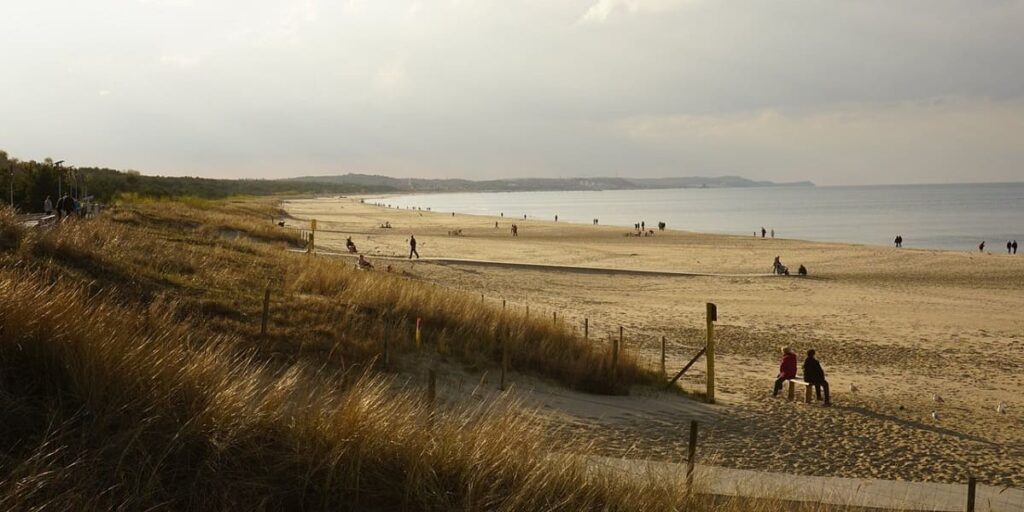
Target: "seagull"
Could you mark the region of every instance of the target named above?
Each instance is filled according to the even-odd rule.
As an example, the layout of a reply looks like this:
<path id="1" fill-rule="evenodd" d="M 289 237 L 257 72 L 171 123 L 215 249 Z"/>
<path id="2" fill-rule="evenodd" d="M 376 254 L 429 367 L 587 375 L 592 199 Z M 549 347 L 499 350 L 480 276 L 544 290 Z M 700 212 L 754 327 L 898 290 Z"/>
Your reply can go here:
<path id="1" fill-rule="evenodd" d="M 996 410 L 999 414 L 1006 414 L 1006 405 L 1004 402 L 1000 402 L 997 407 Z"/>
<path id="2" fill-rule="evenodd" d="M 854 385 L 856 384 L 851 383 L 850 386 L 850 391 L 851 393 L 855 393 L 858 392 L 858 388 Z"/>
<path id="3" fill-rule="evenodd" d="M 944 399 L 940 396 L 937 394 L 933 394 L 933 400 L 936 402 L 940 403 L 944 403 Z"/>
<path id="4" fill-rule="evenodd" d="M 937 421 L 938 421 L 941 419 L 939 413 L 934 411 L 931 414 L 932 418 Z"/>

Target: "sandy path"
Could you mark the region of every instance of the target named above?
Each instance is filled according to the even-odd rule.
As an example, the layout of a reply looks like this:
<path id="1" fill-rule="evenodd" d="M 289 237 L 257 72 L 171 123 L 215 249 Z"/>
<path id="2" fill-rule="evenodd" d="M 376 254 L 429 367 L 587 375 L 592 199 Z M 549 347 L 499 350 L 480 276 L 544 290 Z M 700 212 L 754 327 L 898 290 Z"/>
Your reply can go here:
<path id="1" fill-rule="evenodd" d="M 400 268 L 439 285 L 510 302 L 548 316 L 555 310 L 570 329 L 589 317 L 594 338 L 601 340 L 625 326 L 628 347 L 655 366 L 661 335 L 669 339 L 669 368 L 680 368 L 702 344 L 704 301 L 719 305 L 719 390 L 723 413 L 701 440 L 729 467 L 794 472 L 814 475 L 887 478 L 954 482 L 964 480 L 969 471 L 991 483 L 1024 486 L 1024 264 L 1024 255 L 961 253 L 711 235 L 668 231 L 649 238 L 627 237 L 623 228 L 520 220 L 520 237 L 509 236 L 509 220 L 378 208 L 349 200 L 289 201 L 290 225 L 308 227 L 297 219 L 317 218 L 321 227 L 340 233 L 318 233 L 318 246 L 341 251 L 347 233 L 367 255 L 406 256 L 408 234 L 416 234 L 423 257 L 483 259 L 517 263 L 674 272 L 763 274 L 777 254 L 793 269 L 801 263 L 809 267 L 812 279 L 733 277 L 674 277 L 566 272 L 554 269 L 449 264 L 401 263 Z M 569 422 L 578 435 L 617 437 L 631 441 L 609 444 L 608 454 L 629 453 L 675 461 L 683 448 L 687 413 L 673 414 L 602 415 Z M 770 399 L 766 394 L 777 365 L 777 348 L 785 344 L 800 350 L 816 348 L 832 383 L 836 408 L 826 409 Z M 697 389 L 704 385 L 700 363 L 683 385 Z M 998 402 L 1007 403 L 1007 415 L 994 412 Z M 933 392 L 943 396 L 944 403 L 933 402 Z M 459 228 L 464 236 L 446 235 Z M 395 229 L 377 227 L 388 221 Z M 853 382 L 861 392 L 848 391 Z"/>

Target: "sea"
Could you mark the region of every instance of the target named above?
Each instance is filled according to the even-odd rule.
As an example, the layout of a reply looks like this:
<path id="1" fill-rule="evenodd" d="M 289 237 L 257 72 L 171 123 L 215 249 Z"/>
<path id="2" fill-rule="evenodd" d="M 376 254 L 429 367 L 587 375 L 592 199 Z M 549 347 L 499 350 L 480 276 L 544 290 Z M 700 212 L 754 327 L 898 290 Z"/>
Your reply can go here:
<path id="1" fill-rule="evenodd" d="M 865 186 L 778 187 L 685 189 L 414 194 L 370 200 L 375 203 L 401 207 L 416 207 L 441 212 L 503 216 L 508 219 L 542 219 L 587 224 L 598 218 L 599 224 L 631 227 L 639 221 L 656 230 L 657 222 L 665 222 L 668 228 L 698 232 L 758 236 L 762 227 L 774 231 L 777 238 L 879 245 L 891 245 L 898 234 L 903 236 L 905 248 L 975 251 L 983 240 L 988 252 L 1005 252 L 1007 240 L 1024 243 L 1024 182 L 1014 183 Z"/>

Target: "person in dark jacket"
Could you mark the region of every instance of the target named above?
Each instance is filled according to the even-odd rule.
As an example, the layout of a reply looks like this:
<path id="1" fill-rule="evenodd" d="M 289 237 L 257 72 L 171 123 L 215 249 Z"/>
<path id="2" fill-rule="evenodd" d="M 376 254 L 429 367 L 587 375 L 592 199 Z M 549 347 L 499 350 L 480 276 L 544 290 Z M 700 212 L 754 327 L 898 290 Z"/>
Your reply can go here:
<path id="1" fill-rule="evenodd" d="M 830 398 L 829 385 L 825 378 L 825 374 L 820 362 L 815 358 L 816 352 L 812 349 L 807 351 L 807 356 L 803 364 L 803 373 L 804 381 L 814 385 L 817 400 L 824 400 L 823 405 L 827 407 L 830 406 Z M 821 393 L 824 388 L 824 399 Z"/>
<path id="2" fill-rule="evenodd" d="M 778 393 L 782 388 L 785 381 L 795 379 L 797 371 L 797 355 L 788 347 L 784 347 L 782 350 L 783 355 L 780 364 L 780 370 L 774 385 L 773 392 L 773 397 L 778 395 Z"/>

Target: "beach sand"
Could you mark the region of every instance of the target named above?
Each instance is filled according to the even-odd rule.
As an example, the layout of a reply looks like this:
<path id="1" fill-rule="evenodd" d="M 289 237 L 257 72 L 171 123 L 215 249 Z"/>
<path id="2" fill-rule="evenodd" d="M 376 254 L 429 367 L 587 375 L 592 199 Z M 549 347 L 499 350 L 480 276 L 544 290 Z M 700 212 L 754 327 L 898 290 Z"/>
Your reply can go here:
<path id="1" fill-rule="evenodd" d="M 727 467 L 828 476 L 844 476 L 963 483 L 969 473 L 990 484 L 1024 486 L 1024 255 L 937 251 L 664 231 L 650 237 L 627 236 L 628 228 L 388 209 L 349 199 L 288 200 L 289 226 L 308 229 L 308 219 L 318 219 L 317 248 L 343 253 L 346 235 L 372 260 L 383 256 L 408 257 L 408 235 L 416 235 L 420 256 L 620 269 L 735 274 L 731 276 L 626 275 L 451 263 L 388 261 L 411 276 L 518 308 L 529 306 L 532 314 L 552 317 L 581 332 L 583 319 L 589 319 L 591 339 L 604 344 L 623 326 L 626 346 L 654 369 L 658 366 L 661 337 L 666 337 L 669 374 L 679 370 L 703 345 L 705 302 L 718 304 L 717 405 L 698 409 L 673 405 L 689 399 L 668 393 L 600 401 L 535 383 L 532 389 L 562 397 L 534 402 L 570 435 L 594 437 L 604 454 L 675 461 L 684 457 L 689 419 L 701 417 L 701 454 Z M 816 349 L 832 387 L 834 408 L 771 398 L 770 390 L 782 345 L 792 346 L 801 357 L 808 348 Z M 802 263 L 809 269 L 809 278 L 766 276 L 776 255 L 793 271 Z M 703 359 L 681 381 L 683 389 L 699 391 L 705 387 Z M 519 237 L 509 235 L 511 222 L 519 224 Z M 1000 401 L 1006 403 L 1006 414 L 995 412 Z M 461 229 L 463 236 L 449 236 L 448 232 Z"/>

